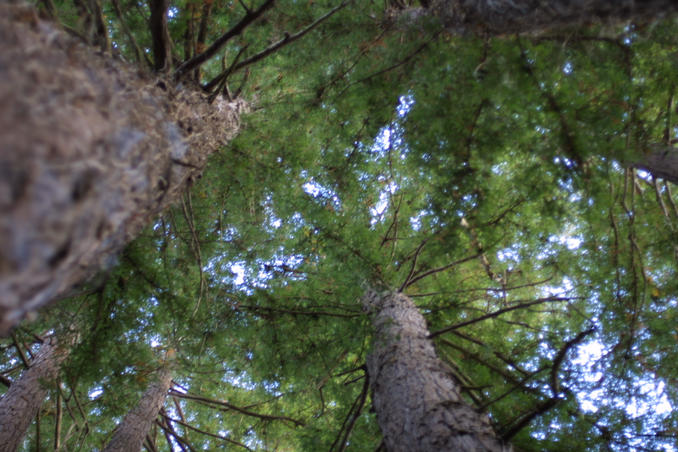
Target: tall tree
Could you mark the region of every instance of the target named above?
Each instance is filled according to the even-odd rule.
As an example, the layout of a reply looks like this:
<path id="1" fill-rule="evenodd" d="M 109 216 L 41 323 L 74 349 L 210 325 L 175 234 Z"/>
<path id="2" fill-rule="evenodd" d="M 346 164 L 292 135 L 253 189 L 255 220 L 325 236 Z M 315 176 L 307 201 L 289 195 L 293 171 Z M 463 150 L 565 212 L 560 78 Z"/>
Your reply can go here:
<path id="1" fill-rule="evenodd" d="M 111 267 L 122 248 L 171 203 L 176 201 L 201 173 L 208 157 L 236 135 L 244 102 L 229 102 L 220 97 L 209 102 L 206 96 L 186 86 L 182 88 L 139 72 L 109 57 L 102 56 L 49 23 L 39 19 L 35 11 L 28 7 L 2 4 L 0 38 L 5 43 L 0 54 L 0 126 L 2 130 L 0 232 L 3 238 L 0 254 L 0 334 L 5 333 L 25 315 L 83 282 L 97 271 Z"/>
<path id="2" fill-rule="evenodd" d="M 30 425 L 44 401 L 49 391 L 49 385 L 54 383 L 60 371 L 60 367 L 71 351 L 72 341 L 68 339 L 58 342 L 56 336 L 51 336 L 45 339 L 28 369 L 24 371 L 19 379 L 12 383 L 8 390 L 0 399 L 0 449 L 4 452 L 13 452 L 17 450 L 23 439 Z"/>
<path id="3" fill-rule="evenodd" d="M 451 371 L 437 356 L 430 340 L 425 320 L 411 300 L 403 294 L 389 292 L 381 293 L 370 291 L 363 299 L 364 308 L 372 313 L 374 329 L 373 349 L 367 359 L 367 368 L 372 388 L 374 405 L 387 451 L 440 450 L 495 451 L 509 451 L 510 447 L 503 445 L 497 438 L 486 416 L 482 415 L 464 401 Z"/>
<path id="4" fill-rule="evenodd" d="M 158 416 L 169 390 L 172 378 L 172 374 L 169 368 L 165 367 L 158 372 L 155 379 L 141 397 L 137 406 L 132 409 L 128 413 L 117 427 L 110 441 L 103 450 L 105 452 L 111 452 L 140 451 L 152 425 Z"/>

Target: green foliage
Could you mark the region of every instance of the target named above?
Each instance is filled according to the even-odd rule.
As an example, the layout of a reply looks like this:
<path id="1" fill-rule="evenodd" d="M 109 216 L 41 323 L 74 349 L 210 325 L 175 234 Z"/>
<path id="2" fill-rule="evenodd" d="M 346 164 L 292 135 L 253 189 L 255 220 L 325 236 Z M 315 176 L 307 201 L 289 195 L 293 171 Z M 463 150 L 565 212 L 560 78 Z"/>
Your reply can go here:
<path id="1" fill-rule="evenodd" d="M 57 305 L 25 327 L 37 332 L 75 322 L 84 337 L 64 370 L 63 391 L 75 395 L 62 402 L 74 411 L 76 397 L 86 415 L 67 416 L 62 431 L 86 432 L 64 439 L 67 450 L 100 448 L 121 416 L 134 404 L 169 349 L 177 350 L 175 397 L 165 403 L 166 414 L 194 428 L 174 422 L 174 428 L 196 449 L 214 450 L 239 443 L 253 450 L 375 450 L 380 442 L 375 416 L 361 401 L 371 329 L 359 301 L 367 286 L 401 289 L 415 300 L 428 321 L 441 357 L 448 363 L 469 402 L 490 413 L 499 433 L 509 435 L 520 450 L 657 450 L 676 446 L 676 352 L 676 199 L 671 186 L 627 167 L 651 144 L 675 138 L 673 112 L 677 35 L 675 21 L 530 37 L 484 38 L 447 36 L 434 29 L 399 30 L 385 27 L 378 2 L 352 2 L 301 40 L 230 76 L 229 87 L 253 102 L 240 137 L 212 159 L 204 176 L 175 207 L 145 231 L 119 258 L 119 265 L 92 284 L 91 290 Z M 336 1 L 282 1 L 200 69 L 204 84 L 227 68 L 243 48 L 243 60 L 326 13 Z M 134 41 L 150 59 L 146 4 L 121 1 L 122 17 L 108 3 L 103 6 L 116 53 L 135 62 Z M 187 0 L 172 2 L 169 26 L 177 62 L 195 55 L 203 4 Z M 238 1 L 214 2 L 205 41 L 207 45 L 246 14 Z M 70 2 L 56 2 L 60 20 L 73 28 L 81 26 Z M 17 376 L 15 347 L 3 344 L 3 375 Z M 54 430 L 54 410 L 41 416 L 42 440 L 46 445 Z M 170 450 L 158 428 L 152 432 L 159 450 Z"/>

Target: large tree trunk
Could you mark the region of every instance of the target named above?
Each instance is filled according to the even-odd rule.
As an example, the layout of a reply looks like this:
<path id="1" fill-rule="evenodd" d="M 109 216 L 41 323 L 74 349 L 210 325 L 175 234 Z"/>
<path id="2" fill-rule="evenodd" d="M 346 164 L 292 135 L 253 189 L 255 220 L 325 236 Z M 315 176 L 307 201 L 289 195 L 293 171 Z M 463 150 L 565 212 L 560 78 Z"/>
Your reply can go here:
<path id="1" fill-rule="evenodd" d="M 403 294 L 390 292 L 380 293 L 370 291 L 363 299 L 364 307 L 373 314 L 374 337 L 372 350 L 367 359 L 367 365 L 372 391 L 373 403 L 388 452 L 441 451 L 508 451 L 512 449 L 498 440 L 486 416 L 479 413 L 464 401 L 460 395 L 458 386 L 447 367 L 437 356 L 430 340 L 425 320 L 411 300 Z"/>
<path id="2" fill-rule="evenodd" d="M 149 431 L 151 426 L 157 417 L 167 395 L 171 382 L 171 371 L 167 368 L 163 368 L 160 372 L 156 381 L 149 386 L 142 396 L 139 404 L 126 415 L 115 431 L 112 438 L 102 452 L 137 452 L 141 450 L 145 438 Z"/>
<path id="3" fill-rule="evenodd" d="M 678 10 L 678 2 L 671 0 L 630 0 L 620 1 L 598 0 L 427 0 L 420 3 L 425 6 L 418 8 L 412 8 L 405 11 L 405 20 L 433 17 L 441 22 L 447 30 L 455 34 L 479 32 L 495 35 L 521 33 L 532 33 L 562 27 L 570 27 L 593 23 L 612 22 L 629 19 L 654 18 Z"/>
<path id="4" fill-rule="evenodd" d="M 51 337 L 42 344 L 35 358 L 28 369 L 22 373 L 19 379 L 12 383 L 7 392 L 0 400 L 0 452 L 12 452 L 17 450 L 26 432 L 46 397 L 48 389 L 44 384 L 55 381 L 62 363 L 67 357 L 70 351 L 71 342 L 67 340 L 62 344 L 57 344 L 57 337 Z"/>
<path id="5" fill-rule="evenodd" d="M 204 168 L 207 157 L 234 136 L 239 126 L 239 116 L 245 105 L 242 101 L 230 102 L 218 98 L 210 105 L 199 92 L 135 72 L 116 59 L 104 56 L 62 32 L 54 25 L 40 20 L 31 8 L 3 3 L 0 7 L 0 204 L 0 334 L 4 334 L 28 312 L 67 292 L 101 269 L 112 265 L 118 252 L 164 208 L 177 199 Z"/>

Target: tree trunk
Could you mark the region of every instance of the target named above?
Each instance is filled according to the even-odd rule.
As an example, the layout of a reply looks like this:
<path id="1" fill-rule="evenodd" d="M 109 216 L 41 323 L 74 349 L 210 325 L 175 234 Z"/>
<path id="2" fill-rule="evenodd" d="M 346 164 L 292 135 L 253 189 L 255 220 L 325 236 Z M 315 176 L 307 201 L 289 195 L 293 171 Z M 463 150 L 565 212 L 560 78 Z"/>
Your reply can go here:
<path id="1" fill-rule="evenodd" d="M 672 146 L 664 145 L 650 146 L 650 151 L 639 158 L 637 162 L 633 164 L 633 167 L 647 171 L 655 177 L 664 179 L 678 185 L 678 150 Z"/>
<path id="2" fill-rule="evenodd" d="M 26 432 L 46 397 L 48 389 L 44 384 L 54 382 L 59 373 L 60 366 L 70 353 L 70 341 L 65 341 L 64 345 L 58 345 L 56 337 L 51 337 L 42 344 L 35 358 L 28 369 L 23 372 L 19 379 L 12 383 L 7 392 L 0 400 L 0 452 L 13 452 L 17 450 Z"/>
<path id="3" fill-rule="evenodd" d="M 242 101 L 229 102 L 219 97 L 211 105 L 200 92 L 133 71 L 120 61 L 104 56 L 62 32 L 54 25 L 40 20 L 30 7 L 0 4 L 0 176 L 0 334 L 4 334 L 27 313 L 68 292 L 102 268 L 110 267 L 123 247 L 161 211 L 180 196 L 200 174 L 209 156 L 234 136 L 239 126 L 239 115 L 246 106 Z"/>
<path id="4" fill-rule="evenodd" d="M 457 383 L 443 362 L 439 360 L 428 337 L 429 333 L 424 318 L 409 298 L 402 294 L 389 292 L 381 293 L 370 291 L 363 299 L 364 307 L 374 315 L 372 321 L 374 329 L 373 348 L 366 361 L 372 390 L 373 403 L 388 452 L 439 451 L 508 451 L 512 449 L 498 440 L 486 416 L 477 412 L 461 398 Z"/>
<path id="5" fill-rule="evenodd" d="M 618 2 L 603 0 L 554 0 L 550 1 L 532 0 L 430 0 L 422 3 L 425 7 L 404 10 L 403 22 L 432 17 L 441 22 L 449 32 L 456 34 L 477 32 L 498 35 L 520 33 L 534 33 L 561 27 L 570 27 L 603 22 L 615 22 L 629 19 L 642 20 L 646 18 L 656 18 L 678 10 L 678 3 L 671 0 L 649 0 L 645 1 L 629 0 Z"/>
<path id="6" fill-rule="evenodd" d="M 149 433 L 151 426 L 157 417 L 167 395 L 171 382 L 171 373 L 168 368 L 163 368 L 160 372 L 156 381 L 149 386 L 142 396 L 139 404 L 126 415 L 115 431 L 112 438 L 102 452 L 137 452 L 141 450 L 145 437 Z"/>

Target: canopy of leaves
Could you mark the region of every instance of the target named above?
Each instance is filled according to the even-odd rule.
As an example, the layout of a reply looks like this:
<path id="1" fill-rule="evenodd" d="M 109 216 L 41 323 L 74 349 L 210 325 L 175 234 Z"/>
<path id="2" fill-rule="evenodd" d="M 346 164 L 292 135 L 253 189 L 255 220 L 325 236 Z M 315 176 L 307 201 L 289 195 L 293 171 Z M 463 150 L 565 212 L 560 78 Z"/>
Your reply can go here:
<path id="1" fill-rule="evenodd" d="M 22 367 L 16 350 L 30 349 L 32 334 L 77 323 L 83 337 L 25 442 L 25 448 L 52 448 L 57 430 L 65 450 L 100 448 L 144 389 L 170 349 L 176 350 L 174 387 L 147 446 L 150 450 L 215 450 L 226 447 L 256 450 L 375 450 L 381 442 L 366 390 L 364 363 L 371 339 L 369 320 L 360 308 L 360 298 L 367 286 L 401 290 L 413 298 L 427 319 L 440 356 L 450 367 L 469 402 L 490 414 L 498 433 L 522 450 L 675 450 L 678 431 L 676 345 L 678 201 L 671 185 L 628 166 L 652 145 L 677 139 L 674 99 L 678 37 L 676 20 L 560 30 L 519 37 L 449 36 L 432 24 L 406 29 L 389 26 L 382 2 L 348 2 L 302 38 L 235 72 L 228 69 L 305 28 L 337 6 L 339 2 L 281 0 L 191 76 L 192 81 L 244 96 L 253 104 L 242 135 L 212 160 L 202 180 L 119 257 L 119 266 L 101 276 L 77 296 L 61 302 L 23 326 L 2 347 L 2 375 L 14 379 Z M 257 6 L 245 1 L 177 0 L 169 7 L 169 27 L 175 64 L 195 56 Z M 100 4 L 114 54 L 150 71 L 152 64 L 148 6 L 141 1 L 113 0 Z M 81 1 L 55 0 L 51 10 L 68 29 L 88 39 L 95 16 Z"/>

